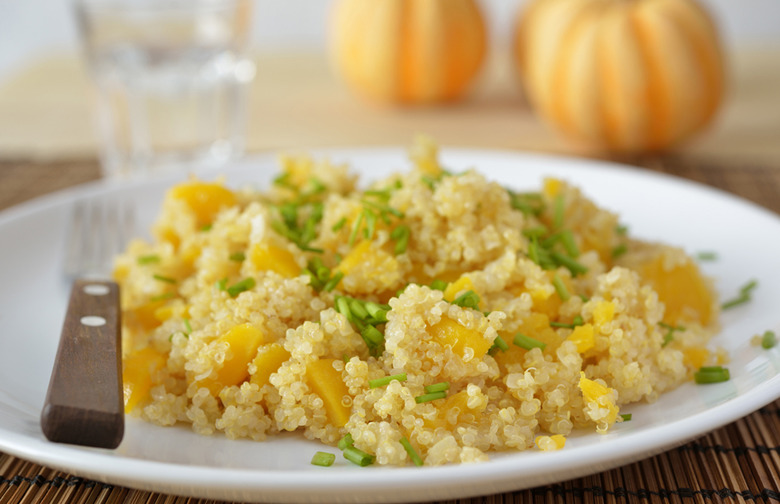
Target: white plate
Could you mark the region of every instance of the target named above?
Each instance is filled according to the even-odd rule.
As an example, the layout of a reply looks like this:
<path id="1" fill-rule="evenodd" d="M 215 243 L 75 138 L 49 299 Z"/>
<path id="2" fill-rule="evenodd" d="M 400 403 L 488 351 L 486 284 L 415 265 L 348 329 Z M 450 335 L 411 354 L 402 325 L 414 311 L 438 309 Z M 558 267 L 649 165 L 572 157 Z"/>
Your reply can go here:
<path id="1" fill-rule="evenodd" d="M 99 197 L 134 199 L 141 212 L 138 220 L 146 226 L 157 212 L 164 190 L 183 176 L 121 185 L 91 184 L 39 199 L 0 214 L 0 451 L 96 480 L 161 492 L 232 500 L 393 502 L 450 499 L 528 488 L 594 473 L 647 457 L 740 418 L 780 396 L 780 349 L 764 350 L 749 343 L 752 336 L 768 329 L 780 330 L 777 306 L 780 301 L 780 220 L 778 216 L 733 196 L 676 178 L 605 163 L 503 152 L 443 149 L 442 160 L 448 168 L 458 171 L 473 167 L 514 189 L 539 189 L 543 177 L 553 175 L 574 182 L 601 205 L 619 213 L 633 235 L 684 246 L 689 252 L 717 251 L 719 260 L 703 265 L 707 273 L 715 277 L 723 298 L 731 298 L 748 279 L 759 279 L 753 302 L 723 313 L 723 331 L 715 340 L 732 354 L 730 382 L 704 386 L 686 384 L 651 405 L 641 404 L 625 408 L 634 418 L 604 435 L 590 433 L 570 437 L 563 451 L 496 454 L 485 464 L 422 468 L 360 468 L 340 459 L 330 469 L 309 465 L 314 452 L 325 447 L 291 434 L 261 443 L 195 435 L 187 427 L 161 428 L 128 418 L 125 439 L 115 451 L 48 443 L 40 432 L 39 417 L 57 345 L 68 289 L 59 272 L 69 213 L 76 200 Z M 351 149 L 317 152 L 335 161 L 347 161 L 368 180 L 409 165 L 402 149 Z M 254 158 L 226 171 L 229 185 L 267 184 L 277 171 L 275 155 Z"/>

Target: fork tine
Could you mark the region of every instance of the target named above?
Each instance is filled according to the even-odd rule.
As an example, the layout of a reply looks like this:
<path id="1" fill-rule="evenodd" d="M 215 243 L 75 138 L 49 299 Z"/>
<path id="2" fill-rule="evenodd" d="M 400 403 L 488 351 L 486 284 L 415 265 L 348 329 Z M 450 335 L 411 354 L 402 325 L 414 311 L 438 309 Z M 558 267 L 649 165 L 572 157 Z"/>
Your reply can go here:
<path id="1" fill-rule="evenodd" d="M 135 223 L 134 210 L 132 206 L 121 199 L 98 198 L 87 201 L 81 201 L 74 204 L 63 270 L 64 274 L 71 279 L 78 277 L 96 278 L 109 276 L 112 266 L 114 257 L 125 249 L 128 241 L 134 231 Z"/>
<path id="2" fill-rule="evenodd" d="M 79 275 L 80 263 L 82 259 L 83 247 L 86 237 L 86 214 L 85 203 L 81 201 L 77 201 L 74 205 L 71 214 L 70 225 L 68 229 L 66 251 L 64 262 L 63 270 L 67 278 L 74 278 Z"/>

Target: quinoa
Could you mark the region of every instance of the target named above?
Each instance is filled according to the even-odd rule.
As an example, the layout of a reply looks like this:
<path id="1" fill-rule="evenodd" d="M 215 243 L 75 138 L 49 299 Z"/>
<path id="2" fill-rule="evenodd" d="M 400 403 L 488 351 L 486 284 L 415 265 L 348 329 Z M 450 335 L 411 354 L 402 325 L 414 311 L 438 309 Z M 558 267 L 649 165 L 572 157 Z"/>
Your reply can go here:
<path id="1" fill-rule="evenodd" d="M 348 433 L 357 448 L 373 456 L 377 464 L 402 465 L 412 463 L 401 441 L 406 439 L 427 465 L 485 461 L 490 452 L 509 450 L 558 450 L 575 428 L 604 433 L 621 420 L 620 408 L 635 401 L 649 401 L 689 380 L 700 366 L 723 364 L 725 353 L 706 348 L 718 328 L 719 305 L 712 285 L 682 248 L 631 238 L 619 225 L 618 216 L 589 200 L 579 189 L 562 180 L 547 179 L 536 193 L 517 193 L 471 170 L 453 175 L 440 167 L 435 144 L 422 138 L 412 151 L 412 167 L 362 188 L 348 167 L 302 156 L 282 158 L 280 175 L 267 190 L 229 189 L 223 181 L 190 180 L 168 191 L 149 242 L 135 240 L 116 261 L 115 275 L 122 292 L 125 411 L 159 425 L 189 424 L 198 434 L 262 440 L 291 430 L 333 446 Z M 372 389 L 368 381 L 393 375 L 405 377 Z M 429 396 L 430 385 L 447 389 Z"/>

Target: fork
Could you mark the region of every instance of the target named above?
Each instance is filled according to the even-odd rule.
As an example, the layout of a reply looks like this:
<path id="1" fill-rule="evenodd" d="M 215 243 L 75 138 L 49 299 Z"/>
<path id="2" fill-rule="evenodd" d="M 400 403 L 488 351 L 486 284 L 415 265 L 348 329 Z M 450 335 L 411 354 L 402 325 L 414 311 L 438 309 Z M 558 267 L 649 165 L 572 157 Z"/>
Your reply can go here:
<path id="1" fill-rule="evenodd" d="M 119 287 L 108 276 L 112 257 L 123 250 L 135 227 L 133 207 L 122 202 L 105 198 L 76 202 L 73 207 L 62 272 L 72 284 L 69 303 L 62 329 L 59 345 L 41 417 L 41 428 L 49 441 L 105 448 L 116 448 L 121 442 L 124 432 L 124 418 L 121 369 L 121 312 L 119 302 Z"/>

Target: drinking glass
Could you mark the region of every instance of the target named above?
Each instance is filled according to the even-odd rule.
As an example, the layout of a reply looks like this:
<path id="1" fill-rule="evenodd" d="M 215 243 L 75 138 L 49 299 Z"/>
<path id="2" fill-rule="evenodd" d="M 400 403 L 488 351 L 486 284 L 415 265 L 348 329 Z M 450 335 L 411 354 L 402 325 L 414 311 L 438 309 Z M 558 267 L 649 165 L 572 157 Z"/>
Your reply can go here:
<path id="1" fill-rule="evenodd" d="M 108 177 L 138 176 L 178 168 L 192 169 L 222 164 L 241 156 L 244 152 L 248 110 L 248 87 L 255 75 L 255 66 L 247 55 L 252 5 L 250 0 L 75 0 L 75 9 L 88 65 L 96 86 L 96 112 L 103 174 Z"/>

